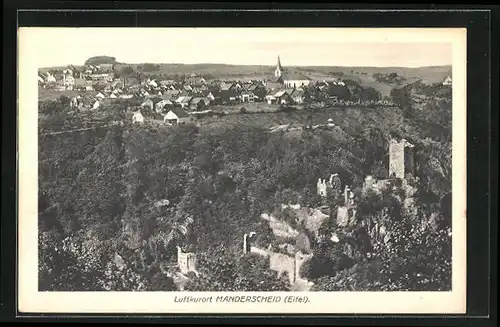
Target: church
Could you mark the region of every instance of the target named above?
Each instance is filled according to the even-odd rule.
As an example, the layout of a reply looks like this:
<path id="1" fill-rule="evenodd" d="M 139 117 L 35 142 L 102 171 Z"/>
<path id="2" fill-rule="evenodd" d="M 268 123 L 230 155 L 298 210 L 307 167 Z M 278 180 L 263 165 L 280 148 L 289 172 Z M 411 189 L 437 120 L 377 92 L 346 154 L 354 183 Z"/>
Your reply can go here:
<path id="1" fill-rule="evenodd" d="M 282 66 L 280 61 L 280 57 L 278 56 L 277 66 L 274 72 L 275 77 L 277 78 L 277 82 L 283 84 L 287 88 L 297 88 L 303 86 L 308 86 L 311 81 L 308 77 L 304 75 L 299 73 L 295 73 L 287 72 Z"/>

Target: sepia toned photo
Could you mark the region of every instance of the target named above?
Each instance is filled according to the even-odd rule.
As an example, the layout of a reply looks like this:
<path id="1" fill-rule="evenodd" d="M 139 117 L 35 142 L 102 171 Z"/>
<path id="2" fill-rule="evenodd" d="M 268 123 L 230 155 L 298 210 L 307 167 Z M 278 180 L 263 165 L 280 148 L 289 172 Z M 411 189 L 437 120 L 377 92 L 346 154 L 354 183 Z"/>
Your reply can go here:
<path id="1" fill-rule="evenodd" d="M 465 311 L 465 29 L 215 28 L 24 28 L 19 30 L 20 211 L 19 218 L 19 290 L 27 310 L 58 312 L 305 312 L 367 312 L 456 313 Z"/>

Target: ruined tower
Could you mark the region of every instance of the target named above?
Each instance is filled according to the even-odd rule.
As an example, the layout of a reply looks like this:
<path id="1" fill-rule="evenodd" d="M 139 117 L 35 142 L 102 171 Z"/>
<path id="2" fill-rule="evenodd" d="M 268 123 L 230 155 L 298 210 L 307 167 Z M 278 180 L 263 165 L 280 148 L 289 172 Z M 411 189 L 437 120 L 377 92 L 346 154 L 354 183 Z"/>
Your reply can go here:
<path id="1" fill-rule="evenodd" d="M 179 268 L 182 274 L 186 274 L 191 271 L 196 272 L 196 266 L 197 262 L 196 258 L 196 254 L 191 252 L 183 252 L 181 248 L 177 245 L 177 259 Z"/>
<path id="2" fill-rule="evenodd" d="M 401 141 L 391 140 L 389 147 L 389 177 L 395 177 L 401 179 L 405 179 L 406 175 L 409 174 L 415 175 L 414 145 L 410 143 L 407 140 L 403 139 Z"/>

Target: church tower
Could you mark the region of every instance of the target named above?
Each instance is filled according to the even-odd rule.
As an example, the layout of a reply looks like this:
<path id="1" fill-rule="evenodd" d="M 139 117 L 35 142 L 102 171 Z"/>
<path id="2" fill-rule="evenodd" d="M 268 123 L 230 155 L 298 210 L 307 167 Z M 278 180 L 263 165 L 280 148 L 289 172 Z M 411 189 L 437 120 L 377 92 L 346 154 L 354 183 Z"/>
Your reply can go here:
<path id="1" fill-rule="evenodd" d="M 282 73 L 284 70 L 282 66 L 281 67 L 280 58 L 278 55 L 277 66 L 274 73 L 275 73 L 275 77 L 277 78 L 281 77 Z"/>

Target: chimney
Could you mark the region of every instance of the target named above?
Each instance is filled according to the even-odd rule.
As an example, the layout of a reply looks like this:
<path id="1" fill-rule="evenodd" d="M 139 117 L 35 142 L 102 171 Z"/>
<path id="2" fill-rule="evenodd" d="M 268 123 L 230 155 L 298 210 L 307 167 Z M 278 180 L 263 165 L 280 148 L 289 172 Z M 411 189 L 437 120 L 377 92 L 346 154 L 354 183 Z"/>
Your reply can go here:
<path id="1" fill-rule="evenodd" d="M 345 204 L 348 204 L 349 202 L 349 196 L 350 190 L 349 186 L 346 185 L 344 192 L 344 198 Z"/>

